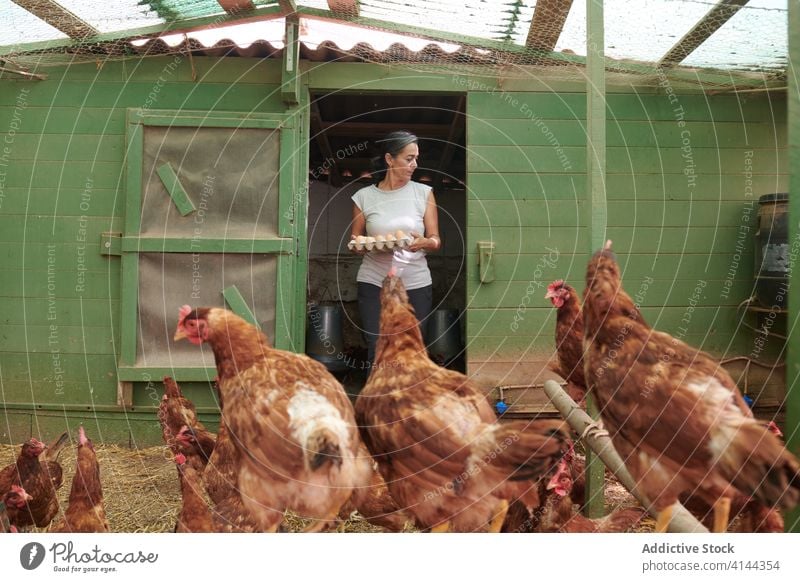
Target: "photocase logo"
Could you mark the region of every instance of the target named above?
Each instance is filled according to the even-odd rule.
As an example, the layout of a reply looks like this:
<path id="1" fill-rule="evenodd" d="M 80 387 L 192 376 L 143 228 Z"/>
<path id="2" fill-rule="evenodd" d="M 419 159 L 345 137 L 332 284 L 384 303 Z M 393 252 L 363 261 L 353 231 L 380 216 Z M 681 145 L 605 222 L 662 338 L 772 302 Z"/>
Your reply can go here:
<path id="1" fill-rule="evenodd" d="M 20 552 L 20 562 L 23 568 L 27 570 L 33 570 L 40 566 L 45 557 L 45 549 L 42 544 L 35 542 L 30 542 L 23 546 Z"/>

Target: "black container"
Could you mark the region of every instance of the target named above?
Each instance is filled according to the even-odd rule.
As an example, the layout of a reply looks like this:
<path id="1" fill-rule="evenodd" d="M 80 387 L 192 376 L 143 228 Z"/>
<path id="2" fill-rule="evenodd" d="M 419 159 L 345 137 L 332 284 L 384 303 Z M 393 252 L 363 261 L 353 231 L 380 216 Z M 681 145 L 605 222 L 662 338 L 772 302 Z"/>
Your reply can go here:
<path id="1" fill-rule="evenodd" d="M 308 317 L 306 337 L 306 354 L 320 362 L 331 372 L 341 372 L 347 370 L 347 364 L 344 358 L 343 350 L 342 321 L 342 311 L 338 305 L 321 305 L 311 304 L 308 309 Z"/>
<path id="2" fill-rule="evenodd" d="M 755 261 L 756 297 L 759 304 L 767 308 L 784 310 L 788 308 L 789 260 L 788 219 L 788 193 L 773 193 L 759 197 L 758 221 L 756 235 Z"/>
<path id="3" fill-rule="evenodd" d="M 432 359 L 440 365 L 447 366 L 453 362 L 463 351 L 463 347 L 458 309 L 441 308 L 434 311 L 429 317 L 427 329 L 429 341 L 428 351 Z"/>

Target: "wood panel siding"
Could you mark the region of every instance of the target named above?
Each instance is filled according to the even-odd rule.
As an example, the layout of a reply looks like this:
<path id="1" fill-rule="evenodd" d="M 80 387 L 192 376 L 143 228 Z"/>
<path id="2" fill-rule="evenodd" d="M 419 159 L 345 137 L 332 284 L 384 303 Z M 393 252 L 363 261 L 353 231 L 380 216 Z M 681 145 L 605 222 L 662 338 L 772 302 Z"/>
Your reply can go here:
<path id="1" fill-rule="evenodd" d="M 754 354 L 768 362 L 780 357 L 784 342 L 773 336 L 764 350 L 755 349 L 754 315 L 736 307 L 754 293 L 753 254 L 759 195 L 786 190 L 788 179 L 786 100 L 763 96 L 689 95 L 639 94 L 633 91 L 626 94 L 610 93 L 607 98 L 607 238 L 612 239 L 622 267 L 625 287 L 633 295 L 639 291 L 644 314 L 653 325 L 721 357 Z M 467 317 L 468 369 L 487 390 L 500 385 L 541 383 L 549 373 L 542 370 L 554 351 L 555 311 L 544 298 L 546 284 L 561 277 L 582 290 L 587 259 L 585 226 L 586 156 L 586 94 L 563 92 L 512 92 L 499 88 L 495 91 L 469 93 L 467 114 L 468 172 L 468 310 Z M 495 241 L 495 280 L 485 285 L 478 281 L 477 241 Z M 768 380 L 780 384 L 780 372 Z"/>

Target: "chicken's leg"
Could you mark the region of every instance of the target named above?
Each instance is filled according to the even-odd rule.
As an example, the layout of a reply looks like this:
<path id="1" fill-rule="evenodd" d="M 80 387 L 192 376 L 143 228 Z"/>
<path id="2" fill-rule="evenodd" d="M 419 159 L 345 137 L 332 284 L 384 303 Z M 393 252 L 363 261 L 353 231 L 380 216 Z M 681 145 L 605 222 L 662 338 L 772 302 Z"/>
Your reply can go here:
<path id="1" fill-rule="evenodd" d="M 507 500 L 503 500 L 498 504 L 493 517 L 489 525 L 489 533 L 500 533 L 504 521 L 509 509 L 509 504 Z"/>
<path id="2" fill-rule="evenodd" d="M 655 529 L 655 533 L 663 533 L 667 532 L 672 516 L 674 506 L 670 505 L 659 512 L 657 518 Z"/>
<path id="3" fill-rule="evenodd" d="M 713 533 L 722 533 L 727 530 L 731 504 L 731 500 L 728 498 L 720 498 L 713 504 L 714 516 L 714 520 Z"/>

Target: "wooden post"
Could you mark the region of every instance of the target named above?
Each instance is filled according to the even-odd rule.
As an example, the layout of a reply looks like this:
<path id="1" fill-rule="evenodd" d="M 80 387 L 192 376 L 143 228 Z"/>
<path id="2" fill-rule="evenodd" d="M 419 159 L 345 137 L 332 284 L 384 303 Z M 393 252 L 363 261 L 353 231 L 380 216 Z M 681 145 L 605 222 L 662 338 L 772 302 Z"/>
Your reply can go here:
<path id="1" fill-rule="evenodd" d="M 602 460 L 620 482 L 629 490 L 655 519 L 658 513 L 651 508 L 650 502 L 644 494 L 639 491 L 635 481 L 626 468 L 623 461 L 614 448 L 607 434 L 593 432 L 585 430 L 595 423 L 566 393 L 554 380 L 547 380 L 544 385 L 545 392 L 573 430 L 581 434 L 585 434 L 583 440 L 587 447 L 587 454 L 591 450 Z M 707 529 L 678 502 L 673 509 L 668 531 L 679 533 L 709 533 Z"/>
<path id="2" fill-rule="evenodd" d="M 587 81 L 587 198 L 590 203 L 586 205 L 589 215 L 585 223 L 589 229 L 589 255 L 602 246 L 606 236 L 607 216 L 605 185 L 606 163 L 606 117 L 603 0 L 587 0 Z M 604 469 L 602 464 L 591 451 L 587 450 L 586 461 L 586 505 L 584 510 L 587 517 L 596 518 L 604 515 Z M 599 418 L 599 412 L 590 391 L 587 395 L 587 410 L 594 419 Z"/>
<path id="3" fill-rule="evenodd" d="M 800 78 L 800 1 L 793 0 L 788 3 L 789 52 L 788 59 L 788 122 L 790 170 L 789 203 L 789 237 L 790 243 L 789 300 L 786 380 L 786 423 L 787 447 L 796 455 L 800 455 L 800 328 L 800 276 L 796 276 L 800 262 L 795 250 L 800 239 Z M 785 526 L 787 531 L 800 532 L 800 508 L 796 508 L 785 516 Z"/>

